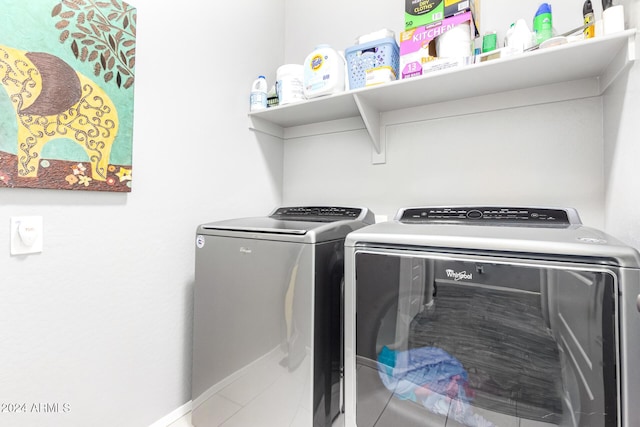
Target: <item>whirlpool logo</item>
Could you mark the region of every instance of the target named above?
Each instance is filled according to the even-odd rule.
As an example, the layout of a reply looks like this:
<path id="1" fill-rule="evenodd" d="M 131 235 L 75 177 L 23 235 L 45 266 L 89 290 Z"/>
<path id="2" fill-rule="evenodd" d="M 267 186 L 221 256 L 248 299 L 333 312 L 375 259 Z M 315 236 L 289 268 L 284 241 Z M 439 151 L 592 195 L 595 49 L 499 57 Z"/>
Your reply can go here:
<path id="1" fill-rule="evenodd" d="M 446 272 L 447 277 L 450 278 L 454 279 L 455 281 L 464 280 L 472 280 L 473 278 L 472 274 L 465 271 L 459 272 L 457 272 L 452 269 L 447 269 Z"/>

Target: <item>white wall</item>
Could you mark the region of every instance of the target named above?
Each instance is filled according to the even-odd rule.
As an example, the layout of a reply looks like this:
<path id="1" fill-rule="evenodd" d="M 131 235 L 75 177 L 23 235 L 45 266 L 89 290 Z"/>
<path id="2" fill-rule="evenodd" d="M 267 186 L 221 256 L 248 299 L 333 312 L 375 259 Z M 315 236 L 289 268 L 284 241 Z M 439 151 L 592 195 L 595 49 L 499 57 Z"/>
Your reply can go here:
<path id="1" fill-rule="evenodd" d="M 607 230 L 627 243 L 640 249 L 640 193 L 638 184 L 640 180 L 640 169 L 637 164 L 640 157 L 640 146 L 638 142 L 638 113 L 640 109 L 640 67 L 637 61 L 629 71 L 612 86 L 604 97 L 604 135 L 607 142 L 605 159 L 607 196 L 606 225 Z M 637 28 L 640 23 L 640 0 L 629 0 L 619 3 L 624 5 L 627 28 Z M 640 59 L 640 42 L 636 34 L 635 56 Z"/>
<path id="2" fill-rule="evenodd" d="M 287 0 L 286 4 L 285 37 L 285 62 L 302 64 L 307 55 L 319 44 L 328 44 L 335 49 L 344 50 L 353 45 L 357 37 L 383 28 L 387 28 L 395 31 L 397 37 L 404 26 L 403 1 L 394 2 L 379 0 L 368 1 L 358 0 L 343 1 L 335 0 L 324 1 L 320 3 L 307 0 Z"/>
<path id="3" fill-rule="evenodd" d="M 133 192 L 122 194 L 0 188 L 0 395 L 2 403 L 69 403 L 70 413 L 0 413 L 0 425 L 25 427 L 148 426 L 190 400 L 192 297 L 195 229 L 198 224 L 216 219 L 266 213 L 281 202 L 282 174 L 282 143 L 247 130 L 248 89 L 257 74 L 268 74 L 283 62 L 283 0 L 223 3 L 198 0 L 174 4 L 152 0 L 137 0 L 132 3 L 138 8 L 138 26 L 133 155 Z M 37 255 L 9 256 L 9 217 L 21 215 L 44 216 L 44 251 Z"/>
<path id="4" fill-rule="evenodd" d="M 399 207 L 408 206 L 480 204 L 558 206 L 569 206 L 578 208 L 584 222 L 600 227 L 605 223 L 603 214 L 604 186 L 602 127 L 602 107 L 599 97 L 581 100 L 487 112 L 430 120 L 425 119 L 405 125 L 387 126 L 387 164 L 372 164 L 370 144 L 365 130 L 288 140 L 285 144 L 285 174 L 284 197 L 288 204 L 309 203 L 315 201 L 368 206 L 377 214 L 392 217 Z"/>
<path id="5" fill-rule="evenodd" d="M 603 153 L 604 149 L 602 97 L 598 97 L 509 109 L 505 100 L 551 93 L 559 88 L 551 87 L 484 97 L 481 101 L 489 105 L 488 111 L 458 115 L 455 111 L 466 111 L 465 104 L 479 104 L 478 99 L 455 101 L 422 109 L 422 118 L 412 110 L 405 113 L 416 118 L 411 124 L 387 126 L 387 162 L 381 165 L 371 164 L 371 149 L 365 130 L 360 130 L 292 139 L 285 141 L 284 200 L 289 204 L 317 202 L 366 205 L 379 215 L 392 216 L 400 206 L 481 203 L 577 207 L 585 224 L 603 228 L 605 192 Z M 329 0 L 316 9 L 308 33 L 299 21 L 287 20 L 286 35 L 299 34 L 285 39 L 285 58 L 299 57 L 303 48 L 312 49 L 314 43 L 325 39 L 339 49 L 347 47 L 355 36 L 383 27 L 401 31 L 403 14 L 402 3 L 353 1 L 348 6 L 354 13 L 346 13 L 338 0 Z M 506 0 L 482 0 L 484 15 L 484 21 L 501 22 L 495 15 Z M 571 27 L 567 12 L 570 2 L 576 9 L 578 24 L 582 13 L 582 0 L 562 3 L 558 27 Z M 311 1 L 287 2 L 287 15 L 311 8 Z M 444 118 L 430 119 L 440 107 L 451 112 Z M 514 16 L 501 17 L 504 23 L 526 14 L 513 11 Z M 331 28 L 318 25 L 329 21 L 334 23 Z M 533 4 L 533 13 L 539 2 L 527 2 Z"/>

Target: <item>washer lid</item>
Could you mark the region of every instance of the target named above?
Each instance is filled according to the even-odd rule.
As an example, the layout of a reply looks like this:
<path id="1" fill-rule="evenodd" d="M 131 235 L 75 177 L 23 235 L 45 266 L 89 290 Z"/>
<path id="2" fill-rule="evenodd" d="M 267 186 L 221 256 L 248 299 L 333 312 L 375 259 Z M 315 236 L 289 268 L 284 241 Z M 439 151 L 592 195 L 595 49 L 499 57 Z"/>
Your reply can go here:
<path id="1" fill-rule="evenodd" d="M 245 218 L 228 220 L 201 225 L 202 230 L 220 230 L 259 233 L 272 233 L 288 235 L 304 235 L 311 230 L 318 227 L 318 223 L 313 222 L 295 221 L 290 221 L 280 220 L 268 217 L 257 217 L 253 218 Z"/>
<path id="2" fill-rule="evenodd" d="M 199 234 L 235 237 L 245 237 L 257 239 L 297 241 L 308 243 L 313 243 L 343 238 L 352 231 L 374 222 L 374 215 L 367 208 L 359 208 L 305 206 L 301 207 L 282 207 L 275 209 L 268 217 L 259 217 L 243 218 L 220 221 L 201 225 L 198 230 Z"/>

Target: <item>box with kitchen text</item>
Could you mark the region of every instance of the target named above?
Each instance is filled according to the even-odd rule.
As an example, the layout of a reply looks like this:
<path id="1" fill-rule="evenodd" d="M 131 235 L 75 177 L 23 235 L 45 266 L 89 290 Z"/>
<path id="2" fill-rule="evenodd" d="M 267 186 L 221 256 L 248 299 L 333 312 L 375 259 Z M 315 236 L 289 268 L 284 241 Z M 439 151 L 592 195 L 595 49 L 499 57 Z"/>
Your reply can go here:
<path id="1" fill-rule="evenodd" d="M 416 28 L 411 30 L 405 31 L 400 34 L 400 74 L 399 78 L 403 79 L 421 75 L 427 72 L 442 69 L 454 67 L 472 62 L 471 58 L 444 58 L 438 59 L 436 55 L 435 39 L 439 36 L 457 25 L 469 22 L 471 34 L 475 34 L 475 28 L 472 13 L 470 11 L 458 14 L 433 24 Z"/>

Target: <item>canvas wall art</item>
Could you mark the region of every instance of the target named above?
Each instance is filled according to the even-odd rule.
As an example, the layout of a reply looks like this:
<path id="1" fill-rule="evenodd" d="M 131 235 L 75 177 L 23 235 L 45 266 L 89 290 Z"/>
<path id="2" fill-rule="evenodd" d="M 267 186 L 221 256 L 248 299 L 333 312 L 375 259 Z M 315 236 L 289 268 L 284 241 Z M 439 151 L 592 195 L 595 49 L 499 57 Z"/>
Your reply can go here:
<path id="1" fill-rule="evenodd" d="M 136 8 L 119 0 L 0 0 L 0 170 L 0 187 L 129 192 L 132 187 L 132 158 L 136 15 Z"/>

